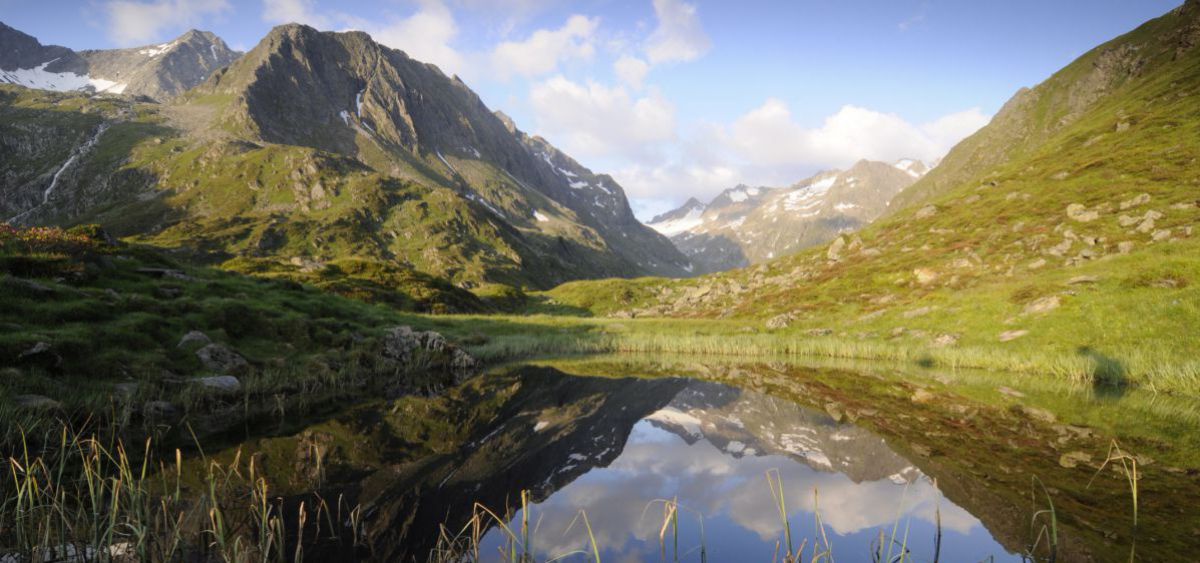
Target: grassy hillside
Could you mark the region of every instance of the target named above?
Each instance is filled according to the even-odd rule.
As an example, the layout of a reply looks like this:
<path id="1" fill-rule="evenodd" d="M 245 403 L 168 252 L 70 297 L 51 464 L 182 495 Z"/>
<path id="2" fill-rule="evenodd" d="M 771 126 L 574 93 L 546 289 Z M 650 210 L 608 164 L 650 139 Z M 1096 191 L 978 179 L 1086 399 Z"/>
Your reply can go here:
<path id="1" fill-rule="evenodd" d="M 1044 84 L 1023 95 L 1009 107 L 1028 128 L 1018 134 L 998 130 L 1017 117 L 1001 119 L 955 149 L 953 155 L 987 154 L 1001 156 L 970 166 L 949 165 L 953 182 L 943 189 L 934 176 L 915 185 L 914 205 L 834 245 L 748 269 L 683 282 L 657 279 L 570 283 L 549 292 L 543 297 L 561 308 L 578 308 L 599 315 L 754 319 L 782 335 L 977 351 L 986 354 L 1086 359 L 1096 365 L 1095 375 L 1106 382 L 1133 381 L 1165 389 L 1198 391 L 1200 367 L 1192 352 L 1200 343 L 1193 327 L 1200 326 L 1200 242 L 1193 231 L 1200 214 L 1200 118 L 1200 6 L 1192 3 L 1088 54 Z M 1004 146 L 1011 137 L 1030 141 L 1015 147 Z"/>

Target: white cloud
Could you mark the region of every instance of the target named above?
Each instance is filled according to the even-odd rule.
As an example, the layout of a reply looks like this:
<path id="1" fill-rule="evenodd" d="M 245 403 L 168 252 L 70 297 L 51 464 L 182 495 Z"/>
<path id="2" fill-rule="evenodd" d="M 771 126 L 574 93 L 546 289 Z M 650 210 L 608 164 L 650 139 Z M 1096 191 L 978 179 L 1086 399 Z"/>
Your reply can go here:
<path id="1" fill-rule="evenodd" d="M 661 143 L 657 151 L 646 151 L 655 158 L 615 167 L 613 175 L 626 189 L 639 218 L 646 219 L 693 196 L 706 202 L 723 190 L 740 183 L 785 187 L 822 169 L 844 168 L 863 158 L 888 162 L 909 157 L 930 161 L 941 157 L 957 143 L 986 124 L 990 118 L 977 109 L 953 113 L 924 124 L 913 124 L 896 115 L 854 106 L 846 106 L 824 120 L 819 127 L 808 128 L 796 122 L 788 106 L 780 100 L 770 99 L 731 123 L 706 125 L 678 136 L 678 141 Z"/>
<path id="2" fill-rule="evenodd" d="M 172 28 L 182 29 L 187 27 L 196 26 L 205 18 L 232 9 L 228 0 L 159 0 L 146 2 L 134 0 L 114 0 L 104 4 L 103 8 L 108 20 L 108 36 L 115 42 L 123 46 L 131 46 L 145 44 L 161 39 L 161 34 L 164 30 Z"/>
<path id="3" fill-rule="evenodd" d="M 315 0 L 264 0 L 264 4 L 262 16 L 263 20 L 270 23 L 301 23 L 320 29 L 329 29 L 332 25 L 331 18 L 314 10 Z"/>
<path id="4" fill-rule="evenodd" d="M 638 98 L 621 86 L 610 87 L 593 82 L 583 85 L 557 76 L 533 86 L 530 97 L 539 131 L 562 141 L 564 150 L 575 155 L 597 157 L 620 155 L 643 160 L 654 148 L 655 144 L 673 139 L 675 134 L 675 107 L 656 90 Z"/>
<path id="5" fill-rule="evenodd" d="M 459 30 L 453 14 L 440 0 L 421 0 L 419 10 L 405 18 L 394 19 L 381 26 L 368 26 L 363 29 L 379 42 L 390 47 L 401 50 L 413 58 L 421 61 L 435 64 L 448 74 L 462 74 L 467 68 L 467 58 L 451 45 Z"/>
<path id="6" fill-rule="evenodd" d="M 652 65 L 667 62 L 684 62 L 697 59 L 711 48 L 711 42 L 702 26 L 695 6 L 679 0 L 652 0 L 658 21 L 658 26 L 647 41 L 646 53 Z"/>
<path id="7" fill-rule="evenodd" d="M 786 103 L 777 99 L 769 99 L 762 105 L 738 119 L 730 128 L 732 145 L 748 162 L 764 166 L 787 166 L 805 165 L 821 167 L 844 167 L 862 158 L 885 161 L 908 157 L 930 160 L 940 157 L 962 138 L 986 124 L 989 118 L 976 109 L 949 115 L 927 124 L 915 125 L 898 116 L 851 105 L 844 106 L 817 128 L 806 128 L 794 121 Z"/>
<path id="8" fill-rule="evenodd" d="M 599 24 L 599 18 L 572 15 L 562 27 L 556 30 L 541 29 L 534 32 L 523 41 L 509 41 L 499 44 L 492 53 L 493 67 L 500 75 L 506 77 L 516 74 L 528 77 L 546 74 L 555 71 L 561 62 L 574 59 L 588 60 L 595 54 L 594 36 Z"/>
<path id="9" fill-rule="evenodd" d="M 650 69 L 649 65 L 643 60 L 634 56 L 622 55 L 613 65 L 615 73 L 623 82 L 636 89 L 640 89 L 646 75 Z"/>
<path id="10" fill-rule="evenodd" d="M 468 67 L 467 58 L 451 45 L 460 31 L 452 11 L 440 0 L 420 0 L 416 11 L 405 17 L 388 16 L 380 20 L 369 20 L 338 12 L 319 11 L 315 9 L 316 0 L 264 0 L 263 20 L 273 23 L 302 23 L 324 30 L 356 29 L 369 33 L 378 43 L 403 51 L 414 59 L 435 64 L 448 74 L 463 73 Z"/>

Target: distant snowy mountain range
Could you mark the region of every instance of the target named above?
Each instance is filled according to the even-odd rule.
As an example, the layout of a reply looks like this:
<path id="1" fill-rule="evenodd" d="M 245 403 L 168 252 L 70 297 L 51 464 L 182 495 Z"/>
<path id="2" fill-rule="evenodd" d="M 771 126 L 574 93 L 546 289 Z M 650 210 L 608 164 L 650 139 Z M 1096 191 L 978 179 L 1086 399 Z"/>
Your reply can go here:
<path id="1" fill-rule="evenodd" d="M 857 230 L 881 216 L 894 196 L 929 172 L 933 168 L 920 160 L 903 159 L 892 164 L 863 160 L 848 169 L 822 172 L 786 188 L 754 187 L 741 185 L 723 192 L 706 205 L 693 197 L 679 208 L 655 217 L 648 225 L 671 239 L 681 251 L 691 259 L 699 274 L 742 267 L 792 253 L 830 241 L 841 233 Z"/>

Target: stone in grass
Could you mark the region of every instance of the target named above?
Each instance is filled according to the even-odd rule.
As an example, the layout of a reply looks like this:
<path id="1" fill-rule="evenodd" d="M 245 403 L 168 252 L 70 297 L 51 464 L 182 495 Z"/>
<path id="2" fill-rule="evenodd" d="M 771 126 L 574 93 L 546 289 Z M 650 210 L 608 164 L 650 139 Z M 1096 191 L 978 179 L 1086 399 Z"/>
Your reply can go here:
<path id="1" fill-rule="evenodd" d="M 1028 304 L 1024 309 L 1023 313 L 1027 315 L 1034 314 L 1042 314 L 1056 309 L 1061 306 L 1061 299 L 1058 295 L 1053 295 L 1040 298 Z"/>
<path id="2" fill-rule="evenodd" d="M 1064 468 L 1071 469 L 1075 468 L 1082 464 L 1090 464 L 1092 459 L 1091 455 L 1085 452 L 1077 451 L 1072 451 L 1061 455 L 1059 461 L 1059 465 Z"/>
<path id="3" fill-rule="evenodd" d="M 40 409 L 57 409 L 61 407 L 61 403 L 43 395 L 29 394 L 13 396 L 14 403 L 21 408 L 42 410 Z"/>
<path id="4" fill-rule="evenodd" d="M 181 414 L 178 408 L 171 403 L 166 401 L 157 400 L 147 402 L 143 405 L 142 412 L 143 416 L 149 419 L 170 420 L 178 418 Z"/>
<path id="5" fill-rule="evenodd" d="M 241 384 L 239 379 L 232 376 L 225 375 L 223 376 L 214 376 L 195 378 L 193 382 L 203 387 L 217 392 L 223 394 L 234 394 L 241 390 Z"/>
<path id="6" fill-rule="evenodd" d="M 913 403 L 924 404 L 932 402 L 937 396 L 933 393 L 924 389 L 917 389 L 910 398 Z"/>
<path id="7" fill-rule="evenodd" d="M 211 339 L 204 333 L 197 330 L 193 330 L 184 335 L 180 340 L 176 348 L 183 348 L 200 347 L 208 345 L 212 343 Z"/>
<path id="8" fill-rule="evenodd" d="M 1029 419 L 1049 424 L 1052 424 L 1058 420 L 1053 413 L 1044 409 L 1023 405 L 1012 405 L 1011 410 L 1016 413 L 1024 416 Z"/>
<path id="9" fill-rule="evenodd" d="M 1120 210 L 1124 211 L 1136 207 L 1147 204 L 1151 201 L 1151 196 L 1145 192 L 1128 200 L 1122 201 L 1119 205 Z"/>
<path id="10" fill-rule="evenodd" d="M 950 334 L 940 334 L 933 342 L 934 347 L 944 348 L 954 346 L 959 342 L 960 338 L 958 335 Z"/>
<path id="11" fill-rule="evenodd" d="M 1083 204 L 1074 203 L 1067 206 L 1066 213 L 1069 219 L 1080 222 L 1090 222 L 1099 218 L 1099 212 L 1092 210 L 1088 210 Z"/>
<path id="12" fill-rule="evenodd" d="M 1019 398 L 1023 398 L 1027 395 L 1021 392 L 1008 387 L 1002 386 L 997 389 L 1000 393 L 1012 397 Z"/>
<path id="13" fill-rule="evenodd" d="M 1029 334 L 1029 331 L 1021 329 L 1022 330 L 1013 330 L 1002 332 L 999 336 L 999 342 L 1009 342 L 1025 336 Z"/>
<path id="14" fill-rule="evenodd" d="M 196 351 L 197 356 L 205 368 L 213 372 L 243 374 L 249 367 L 248 362 L 240 355 L 224 345 L 213 343 L 205 346 Z"/>

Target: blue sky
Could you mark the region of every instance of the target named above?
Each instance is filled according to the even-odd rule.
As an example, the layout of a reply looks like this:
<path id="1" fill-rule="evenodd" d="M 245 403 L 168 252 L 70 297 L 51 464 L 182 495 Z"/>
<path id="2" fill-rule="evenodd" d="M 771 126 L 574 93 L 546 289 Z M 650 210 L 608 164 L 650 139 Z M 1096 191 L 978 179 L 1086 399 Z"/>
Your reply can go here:
<path id="1" fill-rule="evenodd" d="M 1004 2 L 933 0 L 580 0 L 571 2 L 547 0 L 0 0 L 0 20 L 49 43 L 80 49 L 139 45 L 166 41 L 193 27 L 214 31 L 235 48 L 251 49 L 273 24 L 294 20 L 328 30 L 361 29 L 381 42 L 460 75 L 493 108 L 511 114 L 523 130 L 542 135 L 592 169 L 611 173 L 624 185 L 642 219 L 695 195 L 703 200 L 734 184 L 786 185 L 822 169 L 847 166 L 857 159 L 937 158 L 963 137 L 984 124 L 1019 87 L 1034 85 L 1091 48 L 1175 7 L 1181 0 L 1011 0 Z"/>

